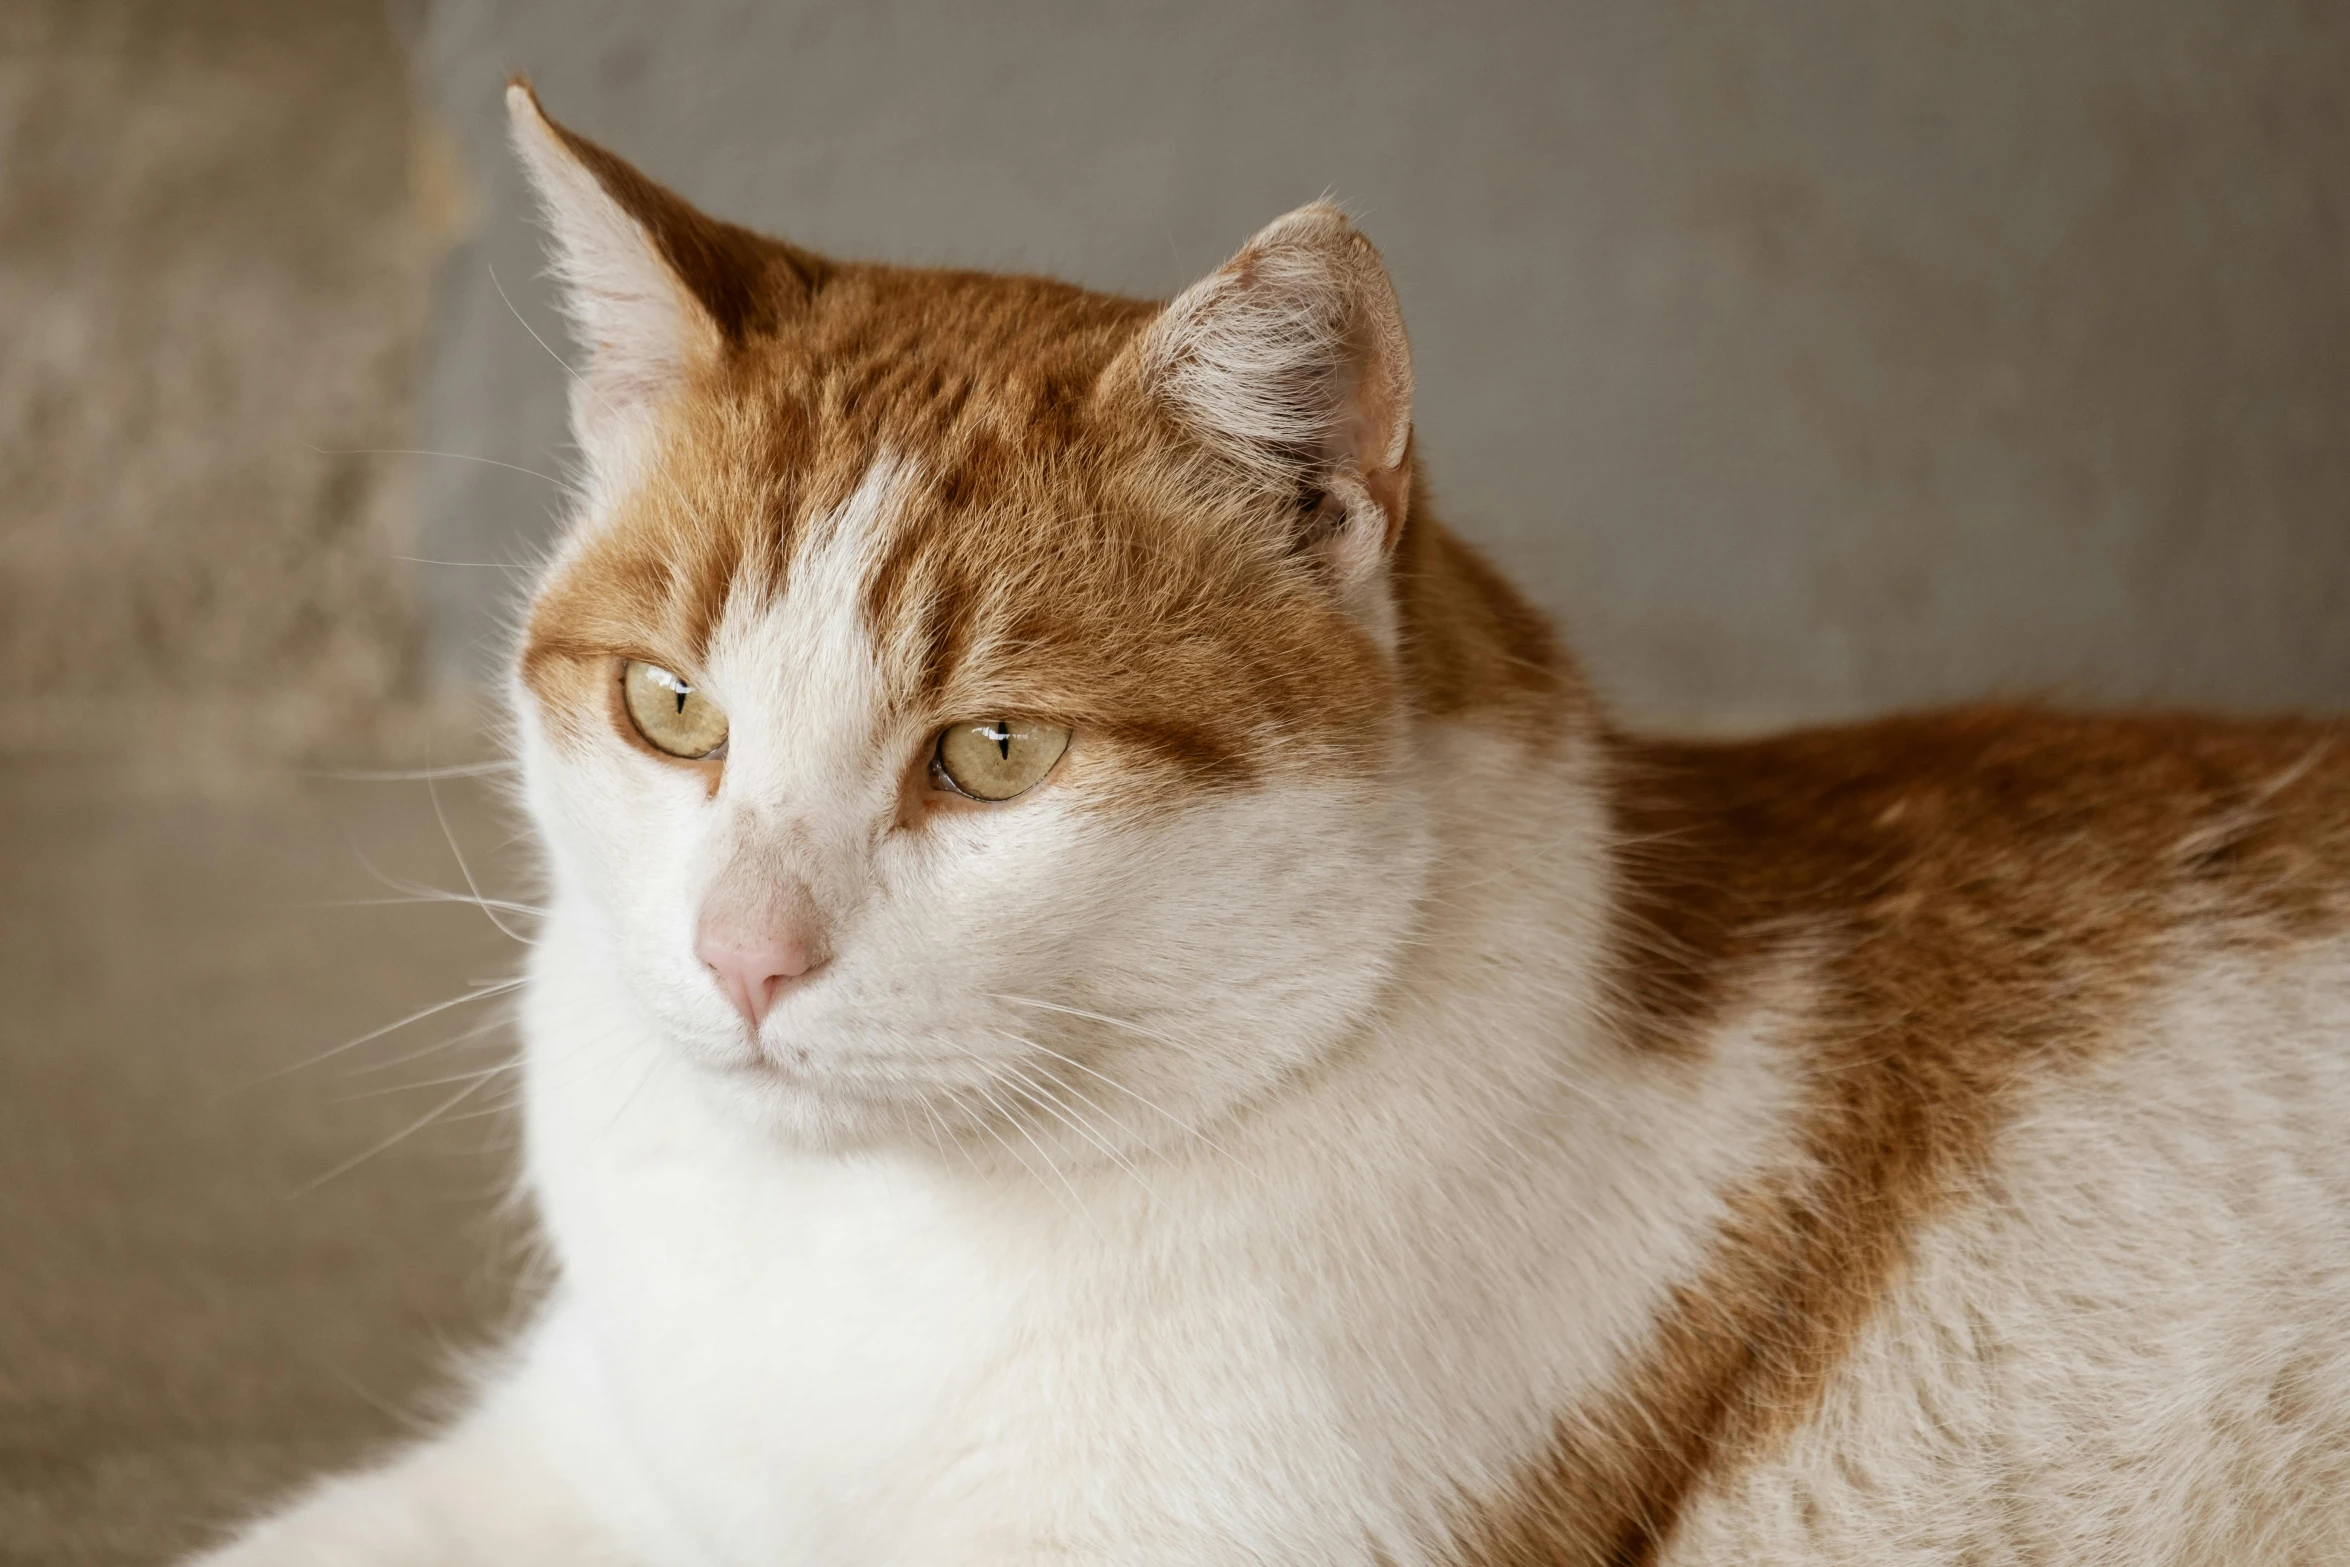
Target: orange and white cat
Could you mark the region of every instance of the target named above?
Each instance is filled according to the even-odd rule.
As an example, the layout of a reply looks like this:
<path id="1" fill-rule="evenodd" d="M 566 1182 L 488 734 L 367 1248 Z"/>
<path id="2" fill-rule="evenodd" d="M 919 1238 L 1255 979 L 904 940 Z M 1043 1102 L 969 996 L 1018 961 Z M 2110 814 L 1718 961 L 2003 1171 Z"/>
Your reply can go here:
<path id="1" fill-rule="evenodd" d="M 588 359 L 572 398 L 587 496 L 536 592 L 516 663 L 519 746 L 553 891 L 525 1002 L 527 1172 L 560 1280 L 463 1419 L 376 1470 L 330 1481 L 206 1561 L 220 1567 L 1220 1564 L 2311 1563 L 2350 1560 L 2350 735 L 2322 725 L 1964 711 L 1738 744 L 1648 743 L 1610 725 L 1536 613 L 1434 519 L 1415 466 L 1406 334 L 1376 252 L 1331 206 L 1293 212 L 1171 304 L 1118 299 L 1039 279 L 837 263 L 711 219 L 545 117 L 519 84 L 509 102 Z"/>

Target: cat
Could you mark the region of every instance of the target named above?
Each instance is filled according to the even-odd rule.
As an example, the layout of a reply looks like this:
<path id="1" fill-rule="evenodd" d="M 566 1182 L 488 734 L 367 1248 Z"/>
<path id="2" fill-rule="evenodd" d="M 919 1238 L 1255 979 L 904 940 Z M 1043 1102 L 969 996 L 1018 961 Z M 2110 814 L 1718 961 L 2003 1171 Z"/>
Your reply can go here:
<path id="1" fill-rule="evenodd" d="M 1989 706 L 1735 743 L 1641 740 L 1609 718 L 1529 604 L 1434 518 L 1413 440 L 1408 340 L 1373 246 L 1330 204 L 1281 217 L 1209 277 L 1162 305 L 1024 277 L 844 264 L 711 218 L 547 117 L 519 80 L 508 102 L 587 362 L 571 387 L 584 497 L 528 608 L 513 685 L 525 794 L 553 887 L 522 1005 L 526 1176 L 560 1279 L 455 1423 L 377 1469 L 330 1480 L 211 1556 L 207 1565 L 1178 1564 L 2284 1563 L 2350 1560 L 2350 732 L 2318 721 L 2086 716 Z"/>

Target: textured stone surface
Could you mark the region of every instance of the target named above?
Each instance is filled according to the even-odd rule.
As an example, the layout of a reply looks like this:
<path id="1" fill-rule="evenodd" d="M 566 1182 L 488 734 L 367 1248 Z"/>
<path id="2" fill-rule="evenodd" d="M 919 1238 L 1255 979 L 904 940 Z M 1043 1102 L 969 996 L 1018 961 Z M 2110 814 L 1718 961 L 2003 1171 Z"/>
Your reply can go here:
<path id="1" fill-rule="evenodd" d="M 498 294 L 559 348 L 500 128 L 497 83 L 510 68 L 534 72 L 551 110 L 716 210 L 848 255 L 1048 270 L 1114 289 L 1164 294 L 1221 259 L 1264 220 L 1329 188 L 1352 202 L 1391 260 L 1415 334 L 1424 449 L 1449 516 L 1530 582 L 1634 715 L 1715 723 L 1843 714 L 2000 688 L 2094 699 L 2342 707 L 2350 686 L 2350 10 L 2301 0 L 1990 0 L 1973 4 L 1735 3 L 1358 6 L 1238 0 L 1110 7 L 1017 0 L 983 6 L 747 0 L 436 0 L 423 39 L 420 73 L 479 170 L 487 218 L 445 275 L 420 442 L 557 472 L 562 372 Z M 527 559 L 546 536 L 548 483 L 453 461 L 422 471 L 425 555 L 502 564 Z M 497 571 L 447 567 L 422 579 L 442 654 L 475 667 L 496 648 Z"/>
<path id="2" fill-rule="evenodd" d="M 433 250 L 413 179 L 413 119 L 401 54 L 374 0 L 13 0 L 0 11 L 0 523 L 0 741 L 13 750 L 89 745 L 160 725 L 178 736 L 233 729 L 240 743 L 329 750 L 412 690 L 420 667 L 406 556 L 413 553 L 398 461 L 374 450 L 408 445 L 406 405 Z"/>

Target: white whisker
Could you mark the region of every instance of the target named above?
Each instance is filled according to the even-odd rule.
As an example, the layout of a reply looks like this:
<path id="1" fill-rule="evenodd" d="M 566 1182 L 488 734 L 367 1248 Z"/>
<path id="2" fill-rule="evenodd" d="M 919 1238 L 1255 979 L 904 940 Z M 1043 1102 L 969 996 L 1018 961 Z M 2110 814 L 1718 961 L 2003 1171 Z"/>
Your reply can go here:
<path id="1" fill-rule="evenodd" d="M 354 1067 L 342 1074 L 346 1080 L 362 1076 L 376 1075 L 458 1047 L 493 1033 L 506 1026 L 509 1020 L 499 1015 L 433 1044 L 386 1060 Z"/>
<path id="2" fill-rule="evenodd" d="M 943 1154 L 945 1144 L 952 1144 L 976 1176 L 980 1167 L 963 1140 L 955 1135 L 944 1119 L 926 1097 L 915 1101 L 929 1119 L 941 1141 L 940 1150 Z"/>
<path id="3" fill-rule="evenodd" d="M 1114 1147 L 1088 1127 L 1080 1124 L 1061 1109 L 1059 1097 L 1041 1077 L 1034 1077 L 1017 1062 L 1003 1062 L 1006 1070 L 1015 1074 L 1019 1082 L 1031 1085 L 1031 1097 L 1044 1108 L 1131 1176 L 1155 1199 L 1156 1193 L 1142 1172 Z M 1040 1094 L 1047 1097 L 1036 1098 Z"/>
<path id="4" fill-rule="evenodd" d="M 1109 1077 L 1094 1068 L 1028 1038 L 1003 1030 L 994 1030 L 997 1034 L 1066 1064 L 1133 1098 L 1242 1170 L 1254 1175 L 1250 1167 L 1201 1131 L 1136 1090 Z"/>
<path id="5" fill-rule="evenodd" d="M 381 448 L 328 449 L 310 445 L 309 449 L 321 455 L 388 455 L 434 457 L 465 461 L 505 469 L 533 477 L 568 491 L 574 489 L 564 481 L 539 471 L 509 462 L 471 454 L 425 449 Z"/>
<path id="6" fill-rule="evenodd" d="M 506 293 L 492 265 L 485 262 L 485 267 L 495 290 L 508 310 L 530 336 L 565 372 L 568 377 L 593 393 L 593 389 L 584 376 L 547 342 L 525 318 Z"/>
<path id="7" fill-rule="evenodd" d="M 511 759 L 415 769 L 389 770 L 357 770 L 331 769 L 318 771 L 310 775 L 343 781 L 370 782 L 406 782 L 432 779 L 484 777 L 520 771 L 520 763 Z"/>
<path id="8" fill-rule="evenodd" d="M 313 1066 L 428 1018 L 462 1005 L 483 1000 L 518 989 L 526 981 L 516 978 L 476 987 L 466 993 L 420 1009 L 392 1022 L 357 1036 L 319 1054 L 275 1070 L 227 1092 L 243 1091 Z"/>
<path id="9" fill-rule="evenodd" d="M 409 1082 L 338 1096 L 332 1102 L 351 1103 L 403 1094 L 429 1088 L 473 1081 L 519 1070 L 522 1064 L 519 1060 L 506 1060 L 478 1070 Z"/>
<path id="10" fill-rule="evenodd" d="M 645 1071 L 605 1122 L 601 1135 L 609 1135 L 637 1101 L 658 1071 L 662 1069 L 665 1058 L 656 1052 L 651 1054 Z M 583 1045 L 566 1055 L 567 1061 L 588 1046 Z M 593 1042 L 600 1043 L 615 1031 L 608 1031 Z"/>
<path id="11" fill-rule="evenodd" d="M 1008 1122 L 1025 1137 L 1042 1157 L 1044 1151 L 1020 1124 L 1019 1117 L 1002 1104 L 984 1084 L 973 1084 L 973 1088 L 996 1112 L 999 1118 Z M 1049 1193 L 1052 1189 L 1024 1156 L 996 1131 L 992 1123 L 983 1119 L 978 1123 L 993 1136 L 1039 1183 Z M 1048 1157 L 1046 1162 L 1069 1192 L 1070 1201 L 1063 1204 L 1075 1216 L 1082 1216 L 1080 1207 L 1072 1205 L 1076 1198 L 1075 1190 Z M 1054 1193 L 1057 1200 L 1060 1194 Z"/>
<path id="12" fill-rule="evenodd" d="M 291 1195 L 296 1197 L 308 1194 L 382 1153 L 438 1120 L 477 1093 L 495 1078 L 482 1077 L 469 1083 L 414 1121 L 350 1159 L 297 1188 Z"/>
<path id="13" fill-rule="evenodd" d="M 1191 1054 L 1199 1053 L 1196 1045 L 1146 1028 L 1131 1021 L 1075 1007 L 1007 993 L 993 992 L 990 998 L 1081 1018 L 1117 1028 Z"/>
<path id="14" fill-rule="evenodd" d="M 347 908 L 455 904 L 495 909 L 527 917 L 544 917 L 549 911 L 543 907 L 504 899 L 484 899 L 420 883 L 412 883 L 376 873 L 368 867 L 378 880 L 402 893 L 401 897 L 325 900 L 302 905 L 311 908 Z"/>
<path id="15" fill-rule="evenodd" d="M 403 563 L 428 565 L 441 567 L 497 570 L 516 575 L 528 575 L 527 568 L 498 562 L 455 560 L 409 555 L 394 555 L 392 559 Z"/>
<path id="16" fill-rule="evenodd" d="M 474 900 L 496 929 L 519 944 L 529 946 L 529 941 L 504 923 L 495 908 L 485 899 L 453 832 L 439 796 L 436 779 L 426 778 L 427 791 L 437 820 Z"/>

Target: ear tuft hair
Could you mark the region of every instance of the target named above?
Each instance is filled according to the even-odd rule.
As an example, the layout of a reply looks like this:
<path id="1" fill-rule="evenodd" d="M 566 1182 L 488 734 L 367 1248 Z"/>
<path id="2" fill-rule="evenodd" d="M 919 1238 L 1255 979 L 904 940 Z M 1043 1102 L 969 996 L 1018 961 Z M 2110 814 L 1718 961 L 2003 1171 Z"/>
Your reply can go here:
<path id="1" fill-rule="evenodd" d="M 1248 484 L 1305 501 L 1311 520 L 1296 542 L 1326 554 L 1344 581 L 1357 580 L 1393 546 L 1405 518 L 1411 429 L 1411 375 L 1408 346 L 1393 287 L 1375 249 L 1338 207 L 1324 200 L 1297 210 L 1261 230 L 1227 265 L 1172 300 L 1141 342 L 1137 367 L 1146 390 Z"/>
<path id="2" fill-rule="evenodd" d="M 1225 266 L 1172 301 L 1150 336 L 1144 370 L 1169 403 L 1198 428 L 1228 446 L 1227 456 L 1271 477 L 1320 460 L 1369 359 L 1409 377 L 1399 312 L 1377 252 L 1335 205 L 1319 201 L 1271 223 Z M 1401 450 L 1378 454 L 1391 463 Z"/>

